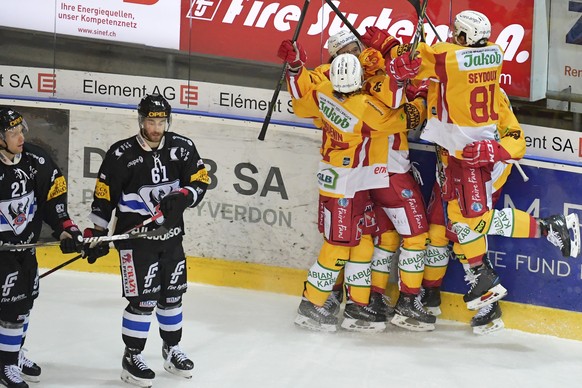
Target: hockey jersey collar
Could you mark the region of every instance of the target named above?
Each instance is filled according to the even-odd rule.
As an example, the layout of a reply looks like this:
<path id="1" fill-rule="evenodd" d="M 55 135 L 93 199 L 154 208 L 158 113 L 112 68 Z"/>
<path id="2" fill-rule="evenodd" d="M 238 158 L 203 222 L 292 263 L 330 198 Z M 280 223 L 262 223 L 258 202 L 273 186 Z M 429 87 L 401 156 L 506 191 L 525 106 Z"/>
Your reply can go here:
<path id="1" fill-rule="evenodd" d="M 149 145 L 147 142 L 139 132 L 136 136 L 136 139 L 141 148 L 146 151 L 149 152 L 153 151 L 153 150 Z M 163 148 L 165 141 L 165 134 L 164 134 L 157 148 L 158 150 Z"/>
<path id="2" fill-rule="evenodd" d="M 15 165 L 19 163 L 21 159 L 22 155 L 21 153 L 15 155 L 13 160 L 10 160 L 4 153 L 0 152 L 0 161 L 6 165 Z"/>

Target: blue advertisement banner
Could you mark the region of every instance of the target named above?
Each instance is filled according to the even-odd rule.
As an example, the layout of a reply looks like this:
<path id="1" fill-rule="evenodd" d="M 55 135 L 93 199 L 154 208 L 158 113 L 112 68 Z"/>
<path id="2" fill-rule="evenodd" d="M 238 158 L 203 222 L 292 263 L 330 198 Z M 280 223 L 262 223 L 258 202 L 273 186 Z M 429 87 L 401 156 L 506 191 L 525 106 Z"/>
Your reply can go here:
<path id="1" fill-rule="evenodd" d="M 503 286 L 508 289 L 508 294 L 503 300 L 573 311 L 582 312 L 582 257 L 574 258 L 563 258 L 558 248 L 549 243 L 544 237 L 537 239 L 520 239 L 495 236 L 489 236 L 489 244 L 488 257 L 500 276 Z M 582 221 L 582 166 L 566 166 L 561 164 L 535 161 L 535 167 L 522 164 L 523 170 L 530 179 L 526 183 L 514 167 L 495 208 L 512 207 L 525 211 L 536 217 L 546 217 L 553 214 L 576 213 Z M 427 199 L 435 179 L 435 156 L 433 152 L 421 150 L 411 150 L 411 160 L 415 161 L 424 181 L 423 192 Z M 444 291 L 465 294 L 469 287 L 464 281 L 464 269 L 458 260 L 451 260 L 442 287 Z"/>

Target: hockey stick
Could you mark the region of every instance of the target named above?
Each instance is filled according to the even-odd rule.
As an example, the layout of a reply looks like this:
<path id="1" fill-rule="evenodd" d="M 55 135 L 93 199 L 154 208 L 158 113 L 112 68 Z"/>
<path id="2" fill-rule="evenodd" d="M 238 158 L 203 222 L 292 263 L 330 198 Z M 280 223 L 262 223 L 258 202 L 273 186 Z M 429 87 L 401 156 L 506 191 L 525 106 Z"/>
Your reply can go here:
<path id="1" fill-rule="evenodd" d="M 413 39 L 411 43 L 411 49 L 410 51 L 412 59 L 416 56 L 416 49 L 421 41 L 424 41 L 424 21 L 426 13 L 426 8 L 429 0 L 424 0 L 421 6 L 420 0 L 408 0 L 410 4 L 414 7 L 418 16 L 418 20 L 415 32 Z"/>
<path id="2" fill-rule="evenodd" d="M 153 230 L 135 233 L 134 231 L 150 223 L 163 215 L 160 211 L 158 213 L 144 221 L 143 223 L 122 234 L 106 236 L 83 238 L 82 244 L 96 244 L 104 242 L 110 242 L 158 236 L 167 233 L 168 229 L 163 225 Z M 42 242 L 13 245 L 6 244 L 4 245 L 0 245 L 0 251 L 6 251 L 17 250 L 60 245 L 60 241 L 51 241 L 49 242 Z"/>
<path id="3" fill-rule="evenodd" d="M 263 141 L 265 138 L 268 126 L 271 120 L 271 117 L 281 89 L 284 82 L 287 70 L 287 62 L 284 62 L 279 80 L 274 91 L 272 98 L 267 110 L 267 114 L 263 122 L 261 130 L 257 139 Z M 292 38 L 292 43 L 296 42 L 304 20 L 306 15 L 310 0 L 305 0 L 294 34 Z"/>
<path id="4" fill-rule="evenodd" d="M 438 33 L 435 26 L 432 22 L 430 18 L 425 13 L 425 17 L 427 22 L 431 28 L 433 32 L 434 32 L 436 37 L 439 42 L 443 42 L 443 40 Z"/>
<path id="5" fill-rule="evenodd" d="M 332 0 L 324 0 L 327 4 L 334 12 L 340 19 L 344 24 L 354 35 L 357 39 L 361 41 L 361 36 L 359 33 L 349 21 L 337 7 L 333 4 Z"/>
<path id="6" fill-rule="evenodd" d="M 43 278 L 60 269 L 70 264 L 83 257 L 85 253 L 82 253 L 68 260 L 49 270 L 40 275 L 39 278 Z M 144 226 L 154 221 L 162 216 L 162 214 L 159 210 L 159 205 L 156 209 L 156 213 L 151 217 L 145 220 L 145 221 L 129 230 L 125 233 L 130 233 L 135 230 L 139 229 Z M 154 231 L 158 231 L 159 228 L 154 230 Z"/>

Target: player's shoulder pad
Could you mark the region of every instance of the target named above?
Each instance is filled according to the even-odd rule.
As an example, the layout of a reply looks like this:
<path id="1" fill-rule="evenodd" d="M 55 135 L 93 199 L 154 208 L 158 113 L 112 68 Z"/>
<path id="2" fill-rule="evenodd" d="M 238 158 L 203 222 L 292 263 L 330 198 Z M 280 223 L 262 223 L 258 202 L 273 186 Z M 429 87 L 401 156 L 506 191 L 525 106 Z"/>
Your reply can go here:
<path id="1" fill-rule="evenodd" d="M 118 159 L 122 157 L 126 151 L 135 147 L 137 143 L 134 136 L 129 138 L 117 141 L 110 147 L 107 153 Z"/>
<path id="2" fill-rule="evenodd" d="M 23 151 L 24 154 L 29 157 L 36 161 L 39 166 L 48 165 L 54 165 L 54 161 L 51 155 L 43 148 L 37 145 L 25 142 L 24 144 Z"/>
<path id="3" fill-rule="evenodd" d="M 194 148 L 194 142 L 190 139 L 186 137 L 173 132 L 167 132 L 165 136 L 167 145 L 175 147 L 180 146 L 186 148 Z"/>

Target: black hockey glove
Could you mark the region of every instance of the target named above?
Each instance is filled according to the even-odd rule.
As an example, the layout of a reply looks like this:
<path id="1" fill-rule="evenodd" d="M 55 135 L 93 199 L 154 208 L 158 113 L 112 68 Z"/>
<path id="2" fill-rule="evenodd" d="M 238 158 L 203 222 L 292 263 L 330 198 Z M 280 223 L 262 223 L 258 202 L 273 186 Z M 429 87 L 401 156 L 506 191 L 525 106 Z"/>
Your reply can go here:
<path id="1" fill-rule="evenodd" d="M 73 221 L 69 219 L 64 222 L 62 226 L 64 231 L 59 235 L 60 243 L 60 248 L 63 254 L 75 253 L 76 252 L 80 253 L 83 247 L 83 240 L 81 232 L 77 225 Z"/>
<path id="2" fill-rule="evenodd" d="M 165 218 L 164 225 L 171 227 L 177 225 L 181 220 L 184 210 L 193 203 L 193 194 L 188 190 L 183 188 L 176 191 L 172 191 L 162 198 L 160 204 L 160 210 Z"/>
<path id="3" fill-rule="evenodd" d="M 109 252 L 109 242 L 104 242 L 100 243 L 87 243 L 83 245 L 83 258 L 87 258 L 87 262 L 91 264 L 95 263 L 98 258 L 107 255 Z M 108 235 L 108 229 L 100 230 L 92 228 L 86 228 L 83 233 L 83 238 L 100 237 Z"/>

